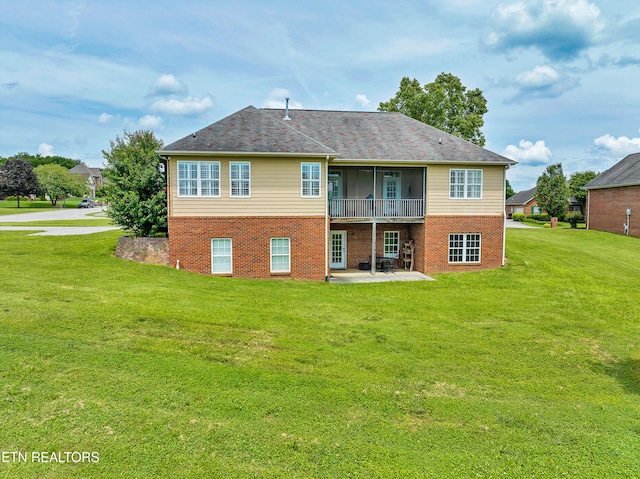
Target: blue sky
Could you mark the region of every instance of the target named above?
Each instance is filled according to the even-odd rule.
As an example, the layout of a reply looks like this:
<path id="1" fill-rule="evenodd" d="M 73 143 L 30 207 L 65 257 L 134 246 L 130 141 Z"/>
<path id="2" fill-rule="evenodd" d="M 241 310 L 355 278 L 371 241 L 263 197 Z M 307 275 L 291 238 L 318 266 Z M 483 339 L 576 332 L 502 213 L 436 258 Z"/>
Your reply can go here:
<path id="1" fill-rule="evenodd" d="M 562 162 L 565 174 L 592 169 L 601 172 L 628 154 L 640 151 L 640 5 L 636 0 L 566 0 L 330 1 L 135 1 L 59 1 L 0 2 L 0 157 L 22 152 L 59 155 L 79 159 L 91 166 L 103 165 L 102 150 L 126 130 L 150 129 L 167 144 L 249 105 L 260 107 L 284 106 L 284 97 L 290 97 L 292 108 L 372 111 L 395 95 L 402 77 L 416 78 L 424 85 L 443 72 L 456 74 L 468 88 L 480 88 L 487 99 L 489 111 L 485 117 L 486 147 L 520 162 L 507 173 L 515 190 L 531 188 L 547 164 Z"/>

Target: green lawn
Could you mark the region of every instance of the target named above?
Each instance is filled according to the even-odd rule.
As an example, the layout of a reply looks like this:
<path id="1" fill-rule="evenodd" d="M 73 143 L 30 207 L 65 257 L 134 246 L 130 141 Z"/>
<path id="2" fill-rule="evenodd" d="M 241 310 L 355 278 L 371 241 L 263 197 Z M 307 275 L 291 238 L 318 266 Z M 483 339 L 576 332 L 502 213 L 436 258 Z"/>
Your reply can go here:
<path id="1" fill-rule="evenodd" d="M 72 237 L 31 237 L 22 232 L 0 232 L 0 450 L 28 453 L 27 462 L 0 462 L 0 477 L 77 478 L 215 478 L 220 477 L 419 478 L 583 478 L 640 477 L 640 239 L 583 230 L 508 230 L 506 268 L 478 273 L 437 275 L 437 282 L 338 284 L 213 278 L 168 268 L 122 261 L 113 257 L 118 232 Z M 72 463 L 32 462 L 32 452 L 97 452 L 100 462 Z"/>

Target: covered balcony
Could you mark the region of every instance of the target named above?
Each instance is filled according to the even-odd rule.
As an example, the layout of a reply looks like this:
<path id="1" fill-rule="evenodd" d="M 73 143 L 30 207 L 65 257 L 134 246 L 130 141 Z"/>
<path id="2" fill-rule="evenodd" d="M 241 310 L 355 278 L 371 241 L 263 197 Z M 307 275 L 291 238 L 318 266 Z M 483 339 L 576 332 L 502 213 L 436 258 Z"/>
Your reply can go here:
<path id="1" fill-rule="evenodd" d="M 392 221 L 400 219 L 408 221 L 423 221 L 425 212 L 425 186 L 426 172 L 425 168 L 349 167 L 329 168 L 328 183 L 328 206 L 330 218 L 334 221 Z"/>

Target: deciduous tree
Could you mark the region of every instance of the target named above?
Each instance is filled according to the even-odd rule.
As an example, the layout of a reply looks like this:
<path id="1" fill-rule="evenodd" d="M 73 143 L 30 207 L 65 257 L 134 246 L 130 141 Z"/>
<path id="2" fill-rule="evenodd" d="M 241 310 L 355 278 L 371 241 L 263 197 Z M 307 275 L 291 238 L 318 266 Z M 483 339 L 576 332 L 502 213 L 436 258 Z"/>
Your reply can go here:
<path id="1" fill-rule="evenodd" d="M 38 178 L 42 192 L 48 195 L 53 206 L 57 204 L 58 199 L 69 195 L 76 196 L 82 196 L 88 193 L 87 180 L 80 175 L 71 174 L 67 168 L 58 164 L 51 163 L 38 166 L 34 170 Z"/>
<path id="2" fill-rule="evenodd" d="M 543 174 L 537 179 L 535 199 L 538 204 L 552 217 L 558 217 L 564 214 L 568 206 L 568 188 L 566 179 L 564 175 L 561 163 L 548 166 Z"/>
<path id="3" fill-rule="evenodd" d="M 141 130 L 132 133 L 125 131 L 123 138 L 118 137 L 110 142 L 110 151 L 103 151 L 103 155 L 107 162 L 107 166 L 102 173 L 108 181 L 103 190 L 109 205 L 106 211 L 115 224 L 119 225 L 136 237 L 154 236 L 167 230 L 167 210 L 166 179 L 162 162 L 157 152 L 163 145 L 162 141 L 157 139 L 151 131 Z"/>
<path id="4" fill-rule="evenodd" d="M 21 159 L 17 158 L 15 159 L 10 159 L 0 166 L 0 194 L 5 195 L 15 195 L 17 198 L 19 208 L 20 206 L 20 197 L 37 193 L 39 189 L 38 179 L 31 164 Z"/>
<path id="5" fill-rule="evenodd" d="M 581 172 L 576 172 L 570 175 L 568 186 L 570 195 L 580 202 L 584 211 L 586 204 L 587 191 L 582 188 L 588 183 L 595 178 L 599 174 L 591 170 Z"/>
<path id="6" fill-rule="evenodd" d="M 506 180 L 505 191 L 505 199 L 507 199 L 516 194 L 515 193 L 515 192 L 511 186 L 508 179 Z"/>
<path id="7" fill-rule="evenodd" d="M 411 80 L 407 77 L 402 78 L 399 89 L 394 98 L 379 104 L 378 111 L 390 111 L 402 113 L 410 117 L 481 146 L 485 145 L 485 139 L 481 129 L 484 124 L 483 115 L 488 112 L 486 99 L 480 89 L 467 90 L 458 77 L 450 73 L 441 73 L 434 81 L 421 87 L 417 79 Z"/>

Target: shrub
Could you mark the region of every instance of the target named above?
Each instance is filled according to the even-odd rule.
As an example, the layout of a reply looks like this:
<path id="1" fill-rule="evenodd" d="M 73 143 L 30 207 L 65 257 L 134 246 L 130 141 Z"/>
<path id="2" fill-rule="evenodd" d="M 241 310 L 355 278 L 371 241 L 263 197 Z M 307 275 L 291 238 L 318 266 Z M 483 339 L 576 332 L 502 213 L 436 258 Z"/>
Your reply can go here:
<path id="1" fill-rule="evenodd" d="M 552 224 L 551 226 L 551 223 L 546 223 L 542 226 L 545 228 L 551 228 Z"/>
<path id="2" fill-rule="evenodd" d="M 571 228 L 577 228 L 577 223 L 578 223 L 583 221 L 583 217 L 581 213 L 579 212 L 572 212 L 565 215 L 565 217 L 566 221 L 571 224 Z"/>
<path id="3" fill-rule="evenodd" d="M 525 215 L 521 213 L 515 213 L 512 215 L 512 219 L 515 221 L 519 221 L 520 222 L 524 221 L 525 217 Z"/>
<path id="4" fill-rule="evenodd" d="M 550 221 L 550 216 L 547 214 L 532 214 L 528 216 L 527 215 L 527 219 L 536 221 L 545 222 Z"/>

